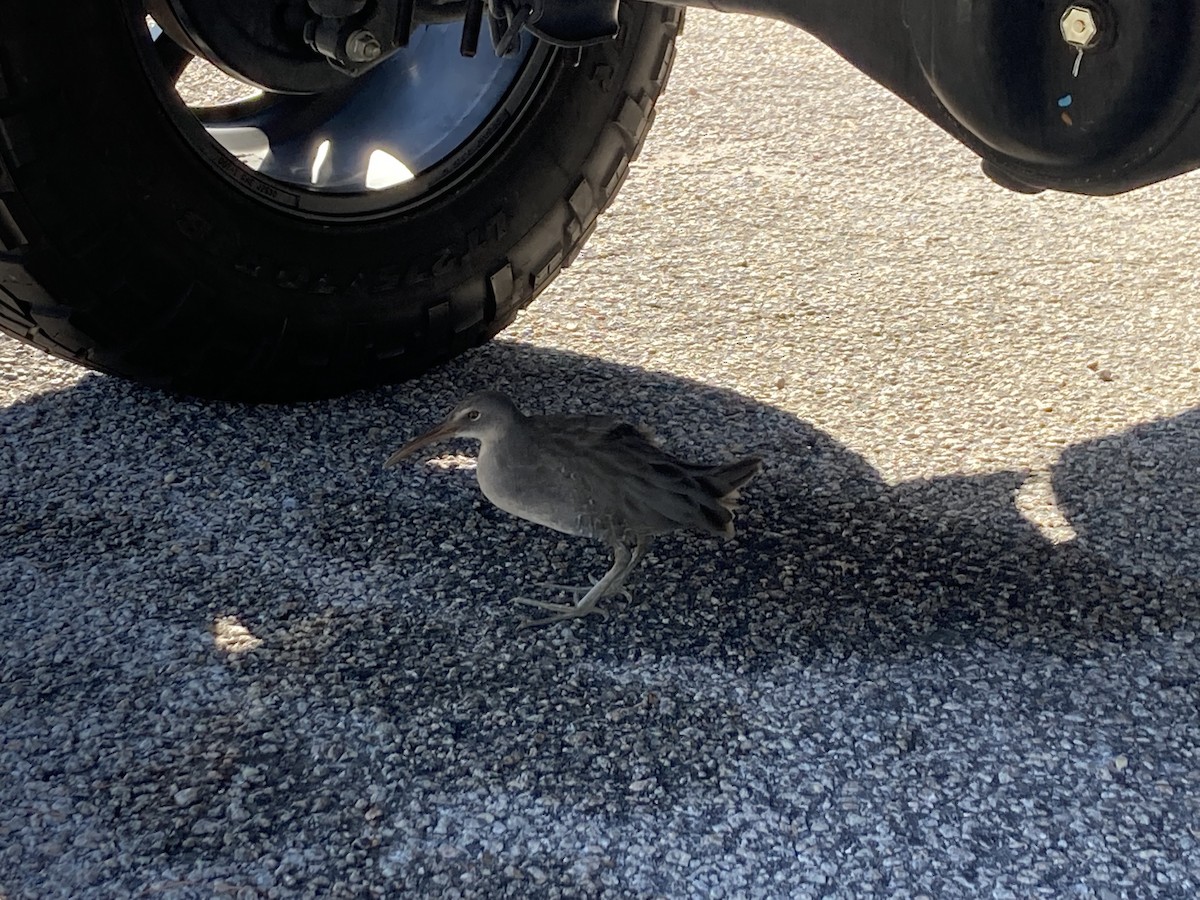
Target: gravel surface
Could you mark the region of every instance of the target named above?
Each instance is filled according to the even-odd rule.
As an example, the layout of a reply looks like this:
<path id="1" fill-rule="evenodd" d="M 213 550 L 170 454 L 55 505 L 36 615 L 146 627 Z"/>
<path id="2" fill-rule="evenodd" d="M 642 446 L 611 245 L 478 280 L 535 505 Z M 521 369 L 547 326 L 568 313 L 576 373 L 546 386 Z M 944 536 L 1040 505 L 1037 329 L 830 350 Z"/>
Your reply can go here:
<path id="1" fill-rule="evenodd" d="M 1188 177 L 1113 200 L 1009 194 L 984 179 L 971 155 L 801 33 L 776 24 L 692 13 L 668 98 L 625 190 L 577 262 L 500 340 L 411 384 L 321 404 L 262 409 L 182 400 L 78 369 L 0 340 L 0 897 L 567 896 L 656 897 L 1196 897 L 1200 887 L 1200 331 L 1197 325 L 1197 179 Z M 470 389 L 504 387 L 531 410 L 612 412 L 650 423 L 676 452 L 715 461 L 749 451 L 765 456 L 768 470 L 747 490 L 735 542 L 684 536 L 661 540 L 610 617 L 520 633 L 511 599 L 542 581 L 583 580 L 606 566 L 604 549 L 506 517 L 479 497 L 465 445 L 383 474 L 381 460 Z"/>

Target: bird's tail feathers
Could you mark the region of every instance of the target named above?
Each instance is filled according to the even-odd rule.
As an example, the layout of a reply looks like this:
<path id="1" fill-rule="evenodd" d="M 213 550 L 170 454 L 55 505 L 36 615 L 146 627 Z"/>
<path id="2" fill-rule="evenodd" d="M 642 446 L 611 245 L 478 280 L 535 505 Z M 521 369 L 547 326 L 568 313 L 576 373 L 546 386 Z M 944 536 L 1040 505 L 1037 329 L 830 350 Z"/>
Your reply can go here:
<path id="1" fill-rule="evenodd" d="M 701 477 L 710 487 L 715 504 L 711 512 L 706 510 L 706 514 L 718 531 L 728 537 L 734 537 L 733 511 L 740 497 L 740 490 L 762 471 L 762 459 L 755 457 L 748 457 L 741 460 L 708 469 Z"/>
<path id="2" fill-rule="evenodd" d="M 759 457 L 748 457 L 741 460 L 713 467 L 703 475 L 714 488 L 720 501 L 725 505 L 730 506 L 740 498 L 740 490 L 762 471 L 763 463 Z"/>

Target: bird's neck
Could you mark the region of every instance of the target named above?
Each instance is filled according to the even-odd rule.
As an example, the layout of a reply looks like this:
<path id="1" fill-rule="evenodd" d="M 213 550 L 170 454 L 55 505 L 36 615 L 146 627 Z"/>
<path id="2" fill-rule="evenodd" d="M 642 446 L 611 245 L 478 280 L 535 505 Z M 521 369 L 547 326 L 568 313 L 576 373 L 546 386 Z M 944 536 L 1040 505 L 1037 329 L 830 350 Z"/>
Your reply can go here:
<path id="1" fill-rule="evenodd" d="M 477 455 L 478 463 L 482 465 L 493 459 L 493 453 L 506 458 L 519 458 L 524 456 L 528 450 L 524 447 L 523 432 L 518 421 L 504 424 L 478 438 L 480 443 Z"/>

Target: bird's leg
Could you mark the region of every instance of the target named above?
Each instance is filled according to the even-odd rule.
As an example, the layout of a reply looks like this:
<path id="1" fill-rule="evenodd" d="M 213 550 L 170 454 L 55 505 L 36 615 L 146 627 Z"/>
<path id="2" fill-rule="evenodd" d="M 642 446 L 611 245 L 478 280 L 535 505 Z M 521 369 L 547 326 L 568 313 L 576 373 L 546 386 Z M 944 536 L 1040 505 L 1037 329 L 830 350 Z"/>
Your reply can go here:
<path id="1" fill-rule="evenodd" d="M 619 594 L 625 597 L 626 601 L 630 604 L 634 603 L 632 594 L 628 589 L 623 587 L 625 581 L 644 557 L 652 542 L 652 537 L 643 535 L 638 537 L 629 561 L 609 588 L 609 595 Z"/>
<path id="2" fill-rule="evenodd" d="M 538 583 L 538 587 L 543 589 L 579 595 L 585 594 L 593 589 L 600 579 L 589 575 L 590 584 L 585 586 L 577 585 L 570 585 L 552 582 Z M 632 596 L 628 590 L 623 588 L 619 590 L 610 590 L 609 595 L 618 594 L 624 596 L 627 602 L 632 602 Z"/>
<path id="3" fill-rule="evenodd" d="M 638 538 L 629 561 L 625 567 L 614 580 L 607 592 L 606 596 L 620 595 L 624 597 L 626 601 L 632 603 L 633 599 L 631 592 L 623 587 L 623 583 L 636 566 L 640 563 L 652 542 L 652 538 L 648 536 L 643 536 Z M 576 594 L 585 594 L 597 585 L 599 580 L 593 577 L 589 586 L 566 585 L 557 583 L 542 583 L 537 586 L 542 588 Z"/>
<path id="4" fill-rule="evenodd" d="M 622 583 L 645 556 L 652 543 L 653 538 L 647 535 L 643 535 L 638 537 L 629 563 L 622 576 Z"/>
<path id="5" fill-rule="evenodd" d="M 607 615 L 606 611 L 595 608 L 599 599 L 619 589 L 621 581 L 628 574 L 631 558 L 630 550 L 622 544 L 616 544 L 613 549 L 615 558 L 612 566 L 599 581 L 594 584 L 575 604 L 564 604 L 521 598 L 514 598 L 514 602 L 538 608 L 552 611 L 553 615 L 539 619 L 522 622 L 522 628 L 544 625 L 567 619 L 582 617 L 594 613 Z"/>

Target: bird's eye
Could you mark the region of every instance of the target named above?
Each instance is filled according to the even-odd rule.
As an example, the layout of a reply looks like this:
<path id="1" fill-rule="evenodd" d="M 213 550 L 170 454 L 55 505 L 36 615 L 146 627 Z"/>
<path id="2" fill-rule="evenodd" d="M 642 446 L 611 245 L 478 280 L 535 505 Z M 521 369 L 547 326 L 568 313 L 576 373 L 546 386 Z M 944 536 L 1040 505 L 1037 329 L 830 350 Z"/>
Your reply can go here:
<path id="1" fill-rule="evenodd" d="M 467 413 L 467 418 L 472 421 L 475 421 L 479 419 L 481 415 L 480 411 L 476 410 L 472 410 Z"/>

